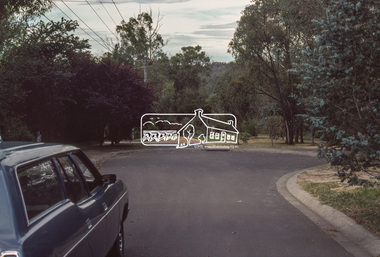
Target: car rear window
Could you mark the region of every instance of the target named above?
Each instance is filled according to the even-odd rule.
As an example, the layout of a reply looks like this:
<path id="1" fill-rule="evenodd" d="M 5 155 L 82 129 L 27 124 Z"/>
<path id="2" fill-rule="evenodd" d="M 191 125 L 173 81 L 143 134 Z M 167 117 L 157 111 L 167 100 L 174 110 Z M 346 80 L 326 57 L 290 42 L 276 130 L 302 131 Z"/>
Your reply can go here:
<path id="1" fill-rule="evenodd" d="M 61 201 L 64 200 L 63 190 L 51 159 L 32 166 L 18 170 L 17 174 L 21 189 L 27 214 L 29 220 L 31 220 L 40 214 Z"/>
<path id="2" fill-rule="evenodd" d="M 81 158 L 81 157 L 75 154 L 73 154 L 72 157 L 82 172 L 85 180 L 88 186 L 90 191 L 92 191 L 97 188 L 100 184 L 99 180 L 97 180 L 95 176 L 91 170 L 91 167 L 84 162 Z"/>
<path id="3" fill-rule="evenodd" d="M 70 156 L 63 156 L 58 158 L 59 165 L 63 178 L 64 178 L 64 182 L 69 199 L 76 203 L 80 202 L 85 199 L 89 196 L 87 191 L 81 178 L 80 174 L 75 165 L 69 157 Z"/>

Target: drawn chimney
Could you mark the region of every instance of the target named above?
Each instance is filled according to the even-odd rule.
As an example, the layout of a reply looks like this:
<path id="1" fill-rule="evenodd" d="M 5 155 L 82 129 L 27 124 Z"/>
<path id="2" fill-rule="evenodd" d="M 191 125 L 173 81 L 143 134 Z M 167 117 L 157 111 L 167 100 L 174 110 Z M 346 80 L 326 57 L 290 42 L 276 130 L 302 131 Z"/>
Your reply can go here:
<path id="1" fill-rule="evenodd" d="M 196 109 L 194 112 L 197 117 L 201 117 L 203 114 L 203 109 Z"/>

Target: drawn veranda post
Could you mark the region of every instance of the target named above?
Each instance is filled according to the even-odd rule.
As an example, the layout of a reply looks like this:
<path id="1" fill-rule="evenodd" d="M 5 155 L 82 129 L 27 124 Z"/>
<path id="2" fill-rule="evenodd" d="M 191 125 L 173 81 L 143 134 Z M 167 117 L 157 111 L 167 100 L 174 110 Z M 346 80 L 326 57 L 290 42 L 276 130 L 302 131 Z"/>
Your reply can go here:
<path id="1" fill-rule="evenodd" d="M 220 143 L 225 144 L 237 144 L 239 132 L 237 129 L 237 118 L 232 114 L 204 114 L 203 109 L 198 109 L 191 113 L 184 114 L 182 113 L 152 113 L 146 114 L 141 117 L 141 143 L 146 146 L 163 146 L 181 148 L 206 144 L 216 144 Z"/>

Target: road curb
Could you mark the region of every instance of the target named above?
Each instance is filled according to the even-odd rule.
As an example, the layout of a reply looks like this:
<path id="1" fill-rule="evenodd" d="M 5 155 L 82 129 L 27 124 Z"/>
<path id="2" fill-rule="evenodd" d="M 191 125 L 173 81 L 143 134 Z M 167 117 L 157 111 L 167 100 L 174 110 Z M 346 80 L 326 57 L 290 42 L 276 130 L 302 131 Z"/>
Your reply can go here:
<path id="1" fill-rule="evenodd" d="M 342 213 L 327 205 L 322 204 L 314 197 L 305 191 L 301 189 L 297 182 L 298 175 L 305 171 L 303 170 L 287 174 L 278 180 L 277 185 L 278 190 L 284 197 L 288 201 L 302 212 L 345 248 L 349 252 L 356 256 L 380 256 L 380 239 L 375 235 L 356 223 L 355 221 Z"/>

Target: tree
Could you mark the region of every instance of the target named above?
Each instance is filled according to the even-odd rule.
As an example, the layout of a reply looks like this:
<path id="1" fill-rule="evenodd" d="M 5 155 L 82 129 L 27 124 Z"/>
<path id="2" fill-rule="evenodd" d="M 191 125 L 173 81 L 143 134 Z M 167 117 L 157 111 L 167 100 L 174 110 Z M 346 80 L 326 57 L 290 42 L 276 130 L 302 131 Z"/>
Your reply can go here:
<path id="1" fill-rule="evenodd" d="M 151 10 L 149 13 L 145 12 L 140 13 L 137 18 L 131 17 L 128 22 L 122 21 L 120 25 L 117 26 L 116 31 L 121 35 L 121 43 L 116 45 L 113 55 L 119 61 L 128 63 L 128 64 L 136 66 L 140 63 L 144 66 L 144 81 L 147 82 L 148 77 L 147 70 L 147 66 L 162 52 L 162 48 L 165 44 L 163 39 L 159 32 L 161 19 L 158 15 L 158 21 L 154 26 Z"/>
<path id="2" fill-rule="evenodd" d="M 0 4 L 0 57 L 1 59 L 2 52 L 11 44 L 15 43 L 17 38 L 26 33 L 26 28 L 28 24 L 33 18 L 42 14 L 49 8 L 51 4 L 51 0 L 20 0 L 16 1 L 8 0 L 2 0 Z"/>
<path id="3" fill-rule="evenodd" d="M 278 140 L 279 137 L 283 137 L 284 135 L 284 130 L 283 123 L 284 125 L 283 118 L 280 116 L 270 116 L 266 121 L 264 130 L 269 136 L 270 137 L 272 146 L 273 146 L 273 142 L 274 140 Z"/>
<path id="4" fill-rule="evenodd" d="M 299 50 L 302 45 L 309 42 L 309 28 L 305 29 L 304 21 L 311 21 L 313 16 L 308 16 L 308 12 L 302 12 L 305 8 L 300 8 L 300 1 L 259 0 L 246 7 L 240 20 L 233 39 L 230 43 L 229 50 L 235 57 L 238 63 L 244 67 L 253 78 L 254 83 L 251 85 L 256 88 L 257 93 L 265 95 L 274 100 L 280 108 L 286 129 L 286 142 L 293 145 L 295 116 L 298 115 L 297 104 L 293 96 L 296 94 L 295 83 L 298 81 L 296 77 L 287 71 L 293 68 L 295 60 L 299 59 Z M 315 14 L 318 7 L 312 4 L 312 1 L 306 1 L 307 5 L 316 9 Z M 297 13 L 297 19 L 292 18 Z"/>
<path id="5" fill-rule="evenodd" d="M 339 165 L 343 168 L 339 173 L 344 177 L 355 177 L 355 172 L 359 170 L 366 170 L 372 166 L 378 166 L 380 159 L 380 66 L 378 61 L 380 56 L 380 35 L 379 31 L 380 9 L 380 3 L 375 0 L 345 0 L 335 1 L 331 0 L 329 3 L 325 18 L 316 22 L 318 33 L 316 42 L 318 47 L 307 50 L 308 58 L 304 58 L 304 63 L 297 69 L 299 74 L 304 78 L 299 90 L 304 93 L 305 99 L 304 103 L 308 111 L 307 117 L 321 135 L 322 143 L 319 149 L 319 156 L 325 158 L 333 165 Z"/>
<path id="6" fill-rule="evenodd" d="M 18 128 L 9 127 L 12 123 L 8 119 L 15 119 L 15 123 L 24 124 L 23 128 L 27 127 L 34 135 L 39 130 L 43 135 L 45 140 L 56 138 L 62 132 L 59 128 L 60 120 L 62 114 L 68 100 L 62 86 L 67 83 L 72 75 L 70 71 L 71 60 L 77 53 L 85 53 L 89 47 L 87 40 L 81 40 L 72 34 L 78 25 L 76 22 L 63 19 L 61 21 L 44 23 L 42 21 L 34 25 L 30 25 L 28 29 L 28 33 L 19 39 L 16 46 L 8 48 L 1 58 L 1 67 L 0 76 L 3 78 L 0 87 L 1 108 L 3 125 L 1 124 L 6 139 L 18 139 L 9 136 L 11 131 L 14 135 L 20 134 L 13 131 Z"/>
<path id="7" fill-rule="evenodd" d="M 199 89 L 203 81 L 201 76 L 209 71 L 209 67 L 210 59 L 202 49 L 200 45 L 194 47 L 190 46 L 181 48 L 182 52 L 178 53 L 170 58 L 169 64 L 168 75 L 171 80 L 174 81 L 175 95 L 176 100 L 175 109 L 176 112 L 192 112 L 204 104 L 204 97 L 199 94 Z"/>
<path id="8" fill-rule="evenodd" d="M 228 69 L 221 78 L 217 81 L 216 94 L 215 99 L 217 103 L 221 108 L 221 111 L 224 112 L 233 113 L 237 118 L 240 121 L 238 125 L 242 125 L 244 121 L 248 122 L 256 114 L 257 110 L 256 102 L 257 98 L 256 92 L 253 86 L 254 81 L 252 81 L 253 77 L 241 70 L 240 66 L 236 64 L 230 64 Z M 250 132 L 253 137 L 256 134 L 251 131 L 245 131 Z"/>
<path id="9" fill-rule="evenodd" d="M 153 98 L 153 92 L 150 87 L 144 84 L 141 77 L 134 71 L 126 65 L 111 61 L 110 59 L 104 59 L 100 62 L 94 63 L 89 63 L 78 68 L 74 83 L 69 87 L 72 93 L 73 104 L 71 108 L 70 116 L 75 122 L 71 124 L 69 130 L 76 140 L 97 140 L 101 145 L 103 142 L 106 134 L 113 144 L 118 142 L 122 139 L 130 139 L 133 128 L 138 126 L 141 116 L 146 113 L 151 111 L 151 106 Z"/>
<path id="10" fill-rule="evenodd" d="M 4 56 L 9 49 L 18 44 L 18 40 L 27 34 L 27 28 L 29 24 L 34 17 L 39 15 L 49 8 L 50 4 L 50 0 L 22 0 L 18 1 L 2 0 L 0 4 L 0 130 L 0 134 L 5 139 L 15 139 L 30 140 L 32 135 L 28 128 L 23 122 L 17 114 L 17 109 L 21 102 L 24 96 L 24 92 L 20 91 L 20 84 L 14 84 L 8 85 L 6 82 L 9 74 L 5 73 L 3 64 Z"/>

